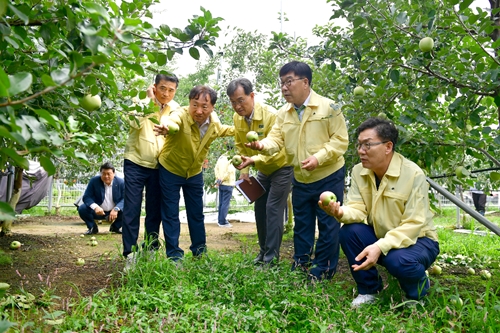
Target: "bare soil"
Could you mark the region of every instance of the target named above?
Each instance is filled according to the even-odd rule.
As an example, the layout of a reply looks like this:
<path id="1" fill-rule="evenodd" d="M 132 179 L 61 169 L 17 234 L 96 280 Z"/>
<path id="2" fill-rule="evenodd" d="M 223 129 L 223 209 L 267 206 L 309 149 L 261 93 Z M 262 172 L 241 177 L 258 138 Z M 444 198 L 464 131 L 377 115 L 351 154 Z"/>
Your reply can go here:
<path id="1" fill-rule="evenodd" d="M 121 255 L 121 235 L 108 232 L 110 226 L 104 222 L 99 225 L 99 233 L 95 235 L 98 245 L 90 246 L 90 236 L 81 237 L 86 227 L 79 217 L 59 216 L 45 216 L 41 217 L 28 217 L 13 224 L 13 235 L 8 237 L 0 237 L 0 249 L 12 258 L 12 264 L 0 265 L 0 282 L 5 282 L 11 285 L 10 291 L 14 293 L 21 288 L 37 296 L 45 290 L 50 290 L 59 297 L 90 296 L 117 280 L 112 278 L 123 271 L 124 261 Z M 240 249 L 243 244 L 236 235 L 245 235 L 249 237 L 255 237 L 255 252 L 257 247 L 255 223 L 245 223 L 232 221 L 233 229 L 221 228 L 215 223 L 206 223 L 207 239 L 207 246 L 209 250 L 228 250 L 232 251 Z M 183 223 L 181 227 L 181 236 L 180 241 L 181 247 L 188 253 L 190 242 L 187 224 Z M 15 240 L 21 242 L 23 246 L 18 250 L 10 250 L 9 245 Z M 82 267 L 76 264 L 78 258 L 84 259 L 85 263 Z M 143 239 L 142 230 L 139 239 Z"/>

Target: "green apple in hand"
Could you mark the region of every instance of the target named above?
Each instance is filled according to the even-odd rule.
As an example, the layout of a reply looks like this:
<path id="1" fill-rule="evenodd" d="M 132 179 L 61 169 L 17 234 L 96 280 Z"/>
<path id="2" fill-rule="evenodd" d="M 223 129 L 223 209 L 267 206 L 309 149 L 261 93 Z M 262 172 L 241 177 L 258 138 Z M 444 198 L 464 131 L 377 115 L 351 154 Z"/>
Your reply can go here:
<path id="1" fill-rule="evenodd" d="M 320 201 L 321 201 L 323 206 L 328 206 L 331 201 L 336 202 L 337 199 L 335 194 L 333 192 L 329 191 L 324 191 L 320 196 Z"/>

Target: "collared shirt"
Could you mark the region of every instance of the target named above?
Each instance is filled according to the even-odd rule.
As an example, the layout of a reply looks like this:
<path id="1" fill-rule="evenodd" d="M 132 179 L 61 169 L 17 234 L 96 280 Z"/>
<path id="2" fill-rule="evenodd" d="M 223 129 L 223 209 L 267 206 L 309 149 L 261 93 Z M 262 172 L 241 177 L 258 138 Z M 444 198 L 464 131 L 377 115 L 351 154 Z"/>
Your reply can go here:
<path id="1" fill-rule="evenodd" d="M 298 107 L 294 105 L 294 109 L 297 111 L 298 115 L 300 121 L 302 121 L 303 115 L 306 108 L 309 102 L 311 95 L 311 91 L 308 96 L 302 105 Z"/>
<path id="2" fill-rule="evenodd" d="M 251 128 L 251 126 L 254 114 L 255 109 L 255 105 L 254 108 L 252 111 L 251 115 L 248 117 L 244 116 L 246 117 L 244 117 L 246 122 L 247 122 L 248 127 Z"/>
<path id="3" fill-rule="evenodd" d="M 205 122 L 201 125 L 197 124 L 199 128 L 201 140 L 204 136 L 206 132 L 207 131 L 210 124 L 210 117 L 208 117 Z"/>
<path id="4" fill-rule="evenodd" d="M 348 193 L 346 202 L 342 208 L 344 214 L 340 221 L 346 224 L 364 222 L 373 227 L 378 240 L 376 243 L 385 255 L 392 249 L 406 248 L 416 243 L 418 238 L 425 237 L 437 241 L 438 237 L 432 221 L 433 214 L 430 209 L 428 193 L 429 187 L 424 173 L 418 166 L 398 153 L 394 153 L 388 168 L 377 190 L 374 174 L 372 170 L 364 168 L 361 163 L 355 166 L 352 171 L 351 186 Z"/>
<path id="5" fill-rule="evenodd" d="M 105 190 L 105 194 L 103 203 L 101 204 L 101 208 L 106 212 L 111 211 L 115 206 L 115 204 L 113 200 L 113 195 L 112 191 L 113 187 L 113 183 L 112 181 L 110 185 L 108 185 L 104 183 Z M 95 208 L 99 206 L 98 204 L 94 203 L 89 207 L 94 210 Z"/>
<path id="6" fill-rule="evenodd" d="M 271 155 L 285 148 L 287 163 L 294 167 L 294 177 L 299 182 L 307 184 L 323 179 L 332 174 L 344 166 L 344 155 L 348 146 L 348 135 L 346 123 L 340 105 L 325 97 L 319 95 L 312 90 L 301 122 L 291 102 L 286 104 L 278 111 L 275 124 L 265 139 L 260 142 L 264 145 L 263 154 Z M 318 165 L 314 170 L 310 171 L 302 168 L 301 162 L 312 156 L 316 157 Z"/>

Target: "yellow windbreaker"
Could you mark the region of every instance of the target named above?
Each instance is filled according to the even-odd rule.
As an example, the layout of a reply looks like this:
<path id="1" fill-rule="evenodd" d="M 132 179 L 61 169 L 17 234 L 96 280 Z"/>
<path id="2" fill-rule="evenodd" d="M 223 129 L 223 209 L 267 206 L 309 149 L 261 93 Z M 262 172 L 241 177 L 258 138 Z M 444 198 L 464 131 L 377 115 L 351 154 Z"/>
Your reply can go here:
<path id="1" fill-rule="evenodd" d="M 155 124 L 148 118 L 155 118 L 160 122 L 174 110 L 179 107 L 178 103 L 172 100 L 161 110 L 155 113 L 150 114 L 144 117 L 136 117 L 138 121 L 138 125 L 134 119 L 129 121 L 130 125 L 129 134 L 126 144 L 124 154 L 124 158 L 129 160 L 136 164 L 144 167 L 153 169 L 158 168 L 158 157 L 165 141 L 163 136 L 156 136 L 153 130 Z"/>
<path id="2" fill-rule="evenodd" d="M 430 209 L 428 193 L 429 187 L 424 173 L 418 166 L 398 153 L 394 153 L 388 169 L 381 181 L 377 191 L 374 172 L 363 167 L 362 164 L 358 164 L 353 168 L 351 176 L 351 184 L 345 205 L 342 207 L 344 214 L 340 222 L 349 223 L 365 222 L 373 227 L 376 235 L 379 239 L 376 243 L 385 256 L 391 249 L 406 248 L 416 243 L 417 238 L 424 237 L 437 241 L 438 237 L 432 221 L 433 214 Z"/>
<path id="3" fill-rule="evenodd" d="M 250 157 L 254 160 L 256 169 L 268 176 L 277 170 L 287 165 L 286 159 L 284 148 L 270 157 L 262 154 L 254 155 L 256 151 L 246 147 L 244 144 L 248 142 L 246 135 L 249 131 L 253 131 L 257 132 L 259 136 L 259 140 L 261 140 L 267 136 L 275 123 L 277 112 L 273 107 L 255 102 L 251 127 L 249 128 L 244 116 L 241 116 L 234 112 L 233 119 L 235 130 L 235 143 L 238 150 L 239 154 Z M 249 167 L 248 167 L 241 170 L 242 173 L 249 173 Z"/>
<path id="4" fill-rule="evenodd" d="M 214 172 L 216 179 L 220 179 L 222 185 L 231 186 L 235 186 L 235 168 L 231 162 L 227 159 L 229 158 L 225 154 L 220 156 L 214 168 Z"/>
<path id="5" fill-rule="evenodd" d="M 198 174 L 202 171 L 202 165 L 208 154 L 209 146 L 217 137 L 234 136 L 234 127 L 222 124 L 215 112 L 211 113 L 209 126 L 202 140 L 200 138 L 200 133 L 198 125 L 192 118 L 188 110 L 189 107 L 182 107 L 169 114 L 169 116 L 164 118 L 162 122 L 166 124 L 168 121 L 176 123 L 179 127 L 179 132 L 173 135 L 166 135 L 165 143 L 159 157 L 159 163 L 170 172 L 181 177 L 189 178 Z"/>
<path id="6" fill-rule="evenodd" d="M 311 89 L 311 96 L 308 104 L 304 111 L 302 122 L 300 121 L 292 103 L 285 104 L 278 112 L 275 124 L 267 137 L 262 141 L 265 154 L 274 154 L 284 147 L 288 164 L 294 166 L 294 178 L 301 183 L 311 183 L 325 178 L 340 169 L 344 164 L 344 157 L 348 144 L 348 133 L 344 117 L 339 104 L 319 95 Z M 314 171 L 308 171 L 301 168 L 301 161 L 313 155 L 317 158 L 319 165 Z"/>

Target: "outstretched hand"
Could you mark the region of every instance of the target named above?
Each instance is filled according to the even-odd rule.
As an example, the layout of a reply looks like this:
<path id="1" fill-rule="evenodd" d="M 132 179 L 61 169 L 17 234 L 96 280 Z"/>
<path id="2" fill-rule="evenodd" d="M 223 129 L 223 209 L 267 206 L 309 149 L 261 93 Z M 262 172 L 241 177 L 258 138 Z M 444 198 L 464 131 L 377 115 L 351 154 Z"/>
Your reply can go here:
<path id="1" fill-rule="evenodd" d="M 238 170 L 242 170 L 242 169 L 254 164 L 254 162 L 252 158 L 241 155 L 242 163 L 236 166 L 235 166 Z"/>
<path id="2" fill-rule="evenodd" d="M 167 126 L 163 124 L 157 125 L 155 123 L 154 127 L 153 131 L 154 131 L 156 136 L 163 135 L 167 135 L 169 131 L 168 126 Z"/>

